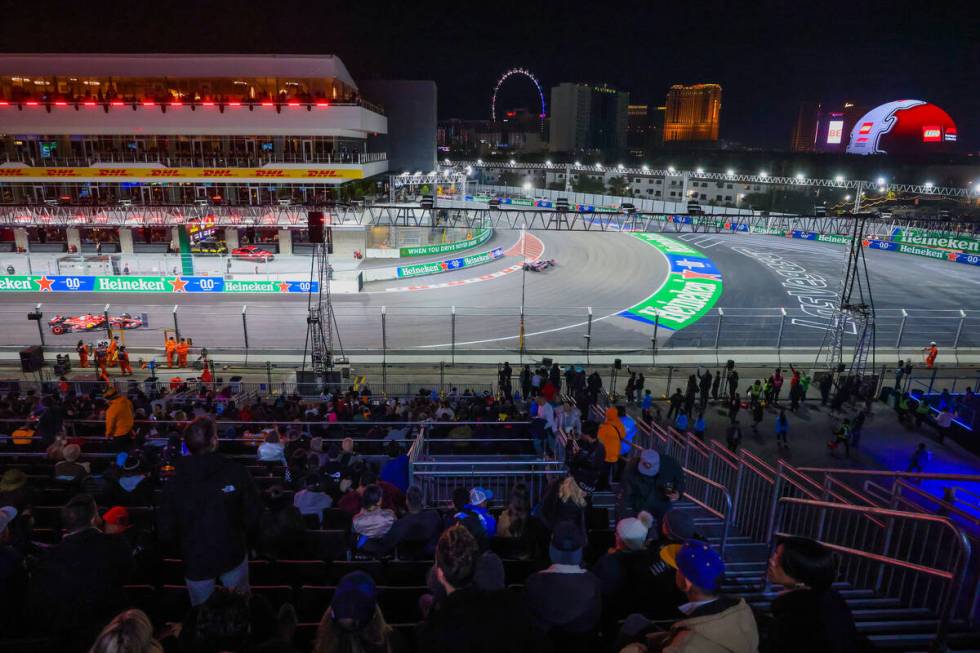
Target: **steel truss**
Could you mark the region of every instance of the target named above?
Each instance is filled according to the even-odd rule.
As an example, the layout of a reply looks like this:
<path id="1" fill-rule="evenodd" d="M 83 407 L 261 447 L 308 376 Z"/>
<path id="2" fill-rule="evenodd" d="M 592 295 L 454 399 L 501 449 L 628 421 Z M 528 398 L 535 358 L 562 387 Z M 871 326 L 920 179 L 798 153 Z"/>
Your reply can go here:
<path id="1" fill-rule="evenodd" d="M 451 206 L 426 209 L 401 205 L 372 205 L 364 207 L 335 206 L 326 209 L 322 206 L 206 207 L 191 205 L 159 207 L 123 207 L 104 208 L 56 206 L 0 206 L 0 226 L 13 227 L 49 226 L 78 227 L 167 227 L 203 222 L 215 227 L 305 227 L 309 210 L 324 210 L 326 226 L 370 227 L 377 226 L 492 228 L 502 230 L 575 231 L 624 231 L 673 233 L 784 232 L 796 230 L 821 234 L 850 234 L 855 216 L 770 216 L 722 213 L 706 215 L 651 213 L 575 213 L 533 208 L 499 209 L 464 208 Z M 930 221 L 867 217 L 865 230 L 868 236 L 888 236 L 896 228 L 920 228 L 970 233 L 976 226 L 952 221 Z"/>
<path id="2" fill-rule="evenodd" d="M 832 179 L 776 176 L 753 174 L 731 174 L 693 170 L 662 169 L 591 165 L 532 163 L 518 163 L 471 161 L 456 161 L 452 166 L 469 166 L 473 168 L 511 170 L 542 170 L 558 173 L 570 171 L 574 173 L 601 174 L 608 173 L 635 176 L 660 177 L 686 177 L 691 180 L 806 187 L 867 190 L 874 189 L 899 193 L 912 193 L 955 198 L 980 198 L 980 188 L 940 187 L 928 184 L 880 184 L 875 181 L 866 180 Z"/>

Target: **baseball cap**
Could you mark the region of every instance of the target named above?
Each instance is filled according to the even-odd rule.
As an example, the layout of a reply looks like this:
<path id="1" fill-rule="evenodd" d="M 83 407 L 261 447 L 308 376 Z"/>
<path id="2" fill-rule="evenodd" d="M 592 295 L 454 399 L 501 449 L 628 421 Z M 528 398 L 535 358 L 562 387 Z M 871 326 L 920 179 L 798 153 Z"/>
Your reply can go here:
<path id="1" fill-rule="evenodd" d="M 69 462 L 76 462 L 80 456 L 81 452 L 81 449 L 78 444 L 73 443 L 65 446 L 62 451 L 63 458 Z"/>
<path id="2" fill-rule="evenodd" d="M 647 449 L 642 451 L 638 465 L 638 471 L 645 476 L 655 476 L 659 473 L 660 467 L 660 456 L 658 452 L 652 449 Z"/>
<path id="3" fill-rule="evenodd" d="M 16 517 L 18 513 L 17 509 L 12 506 L 3 506 L 0 510 L 0 534 L 4 533 L 3 532 Z"/>
<path id="4" fill-rule="evenodd" d="M 116 506 L 111 508 L 103 514 L 102 518 L 104 522 L 125 529 L 129 529 L 131 526 L 129 513 L 127 508 L 120 506 Z"/>
<path id="5" fill-rule="evenodd" d="M 633 517 L 629 517 L 619 521 L 616 526 L 616 533 L 620 539 L 628 549 L 636 551 L 641 550 L 645 547 L 649 527 L 644 522 L 637 518 Z"/>
<path id="6" fill-rule="evenodd" d="M 670 509 L 663 517 L 663 526 L 669 538 L 675 541 L 684 541 L 692 539 L 695 533 L 694 522 L 689 512 L 677 509 Z"/>
<path id="7" fill-rule="evenodd" d="M 366 573 L 362 571 L 357 571 L 346 574 L 340 581 L 334 593 L 331 608 L 334 619 L 350 619 L 359 624 L 364 624 L 370 620 L 375 611 L 377 594 L 374 580 Z"/>
<path id="8" fill-rule="evenodd" d="M 492 491 L 482 487 L 478 486 L 471 489 L 469 497 L 470 499 L 470 504 L 477 505 L 484 503 L 492 499 L 494 495 Z"/>
<path id="9" fill-rule="evenodd" d="M 660 556 L 662 560 L 672 567 L 681 571 L 684 576 L 694 585 L 704 590 L 711 591 L 716 591 L 725 572 L 725 563 L 717 553 L 706 543 L 695 540 L 689 540 L 682 544 L 675 544 L 666 546 L 661 549 Z"/>
<path id="10" fill-rule="evenodd" d="M 568 521 L 558 522 L 555 528 L 551 540 L 549 551 L 551 561 L 556 564 L 571 565 L 580 565 L 586 540 L 580 529 L 574 524 Z"/>

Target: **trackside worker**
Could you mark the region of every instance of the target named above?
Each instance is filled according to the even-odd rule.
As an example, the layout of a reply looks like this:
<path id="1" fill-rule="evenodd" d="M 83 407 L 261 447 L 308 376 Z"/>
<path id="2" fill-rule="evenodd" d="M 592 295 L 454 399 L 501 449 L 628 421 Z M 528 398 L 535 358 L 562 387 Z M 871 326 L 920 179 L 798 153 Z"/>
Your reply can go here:
<path id="1" fill-rule="evenodd" d="M 95 349 L 95 362 L 99 377 L 107 376 L 107 350 L 100 346 Z"/>
<path id="2" fill-rule="evenodd" d="M 177 343 L 173 336 L 166 340 L 165 349 L 167 364 L 167 368 L 173 368 L 176 361 L 176 351 Z"/>
<path id="3" fill-rule="evenodd" d="M 118 349 L 119 345 L 118 336 L 114 336 L 109 342 L 107 352 L 107 365 L 110 367 L 115 367 L 118 362 Z"/>
<path id="4" fill-rule="evenodd" d="M 87 368 L 89 365 L 89 357 L 88 348 L 82 340 L 79 340 L 76 346 L 76 351 L 78 354 L 81 368 Z"/>
<path id="5" fill-rule="evenodd" d="M 129 355 L 125 346 L 119 348 L 118 355 L 118 359 L 121 375 L 132 375 L 133 371 L 130 362 Z"/>
<path id="6" fill-rule="evenodd" d="M 938 354 L 938 349 L 936 341 L 932 341 L 929 346 L 923 349 L 924 352 L 926 352 L 925 357 L 925 363 L 927 368 L 933 368 Z"/>
<path id="7" fill-rule="evenodd" d="M 177 366 L 182 368 L 187 367 L 187 359 L 190 346 L 186 339 L 181 339 L 179 343 L 176 346 L 177 362 Z"/>

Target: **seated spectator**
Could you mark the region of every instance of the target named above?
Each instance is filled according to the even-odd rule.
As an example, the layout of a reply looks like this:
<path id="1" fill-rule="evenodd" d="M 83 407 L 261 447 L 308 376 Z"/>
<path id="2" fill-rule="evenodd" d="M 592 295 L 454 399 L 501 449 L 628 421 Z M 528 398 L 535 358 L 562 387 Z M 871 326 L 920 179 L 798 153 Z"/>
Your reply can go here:
<path id="1" fill-rule="evenodd" d="M 655 554 L 649 567 L 641 573 L 642 579 L 638 584 L 641 597 L 644 615 L 652 619 L 673 619 L 679 615 L 678 607 L 686 602 L 686 597 L 676 585 L 674 569 L 660 558 L 660 551 L 666 547 L 693 539 L 707 541 L 696 531 L 693 519 L 688 511 L 672 508 L 665 515 L 660 524 L 659 540 L 651 544 Z"/>
<path id="2" fill-rule="evenodd" d="M 585 532 L 585 510 L 588 504 L 588 496 L 578 481 L 579 477 L 568 476 L 563 479 L 553 481 L 546 489 L 539 506 L 538 513 L 545 526 L 552 532 L 561 521 L 569 521 L 577 525 Z"/>
<path id="3" fill-rule="evenodd" d="M 362 507 L 359 513 L 353 517 L 352 530 L 357 536 L 357 547 L 361 549 L 368 540 L 379 539 L 389 532 L 396 519 L 394 512 L 389 509 L 381 508 L 382 490 L 378 485 L 373 484 L 365 488 L 362 497 Z"/>
<path id="4" fill-rule="evenodd" d="M 407 514 L 397 519 L 388 532 L 381 539 L 367 542 L 365 551 L 377 556 L 389 555 L 397 548 L 401 559 L 408 558 L 428 560 L 433 558 L 437 541 L 442 530 L 442 519 L 437 511 L 424 508 L 422 491 L 416 486 L 410 486 L 406 492 Z"/>
<path id="5" fill-rule="evenodd" d="M 647 511 L 659 520 L 684 493 L 685 487 L 683 470 L 678 462 L 669 455 L 661 455 L 651 448 L 643 451 L 639 458 L 630 461 L 624 480 L 624 506 L 629 513 L 636 515 L 643 511 Z"/>
<path id="6" fill-rule="evenodd" d="M 588 420 L 583 427 L 581 437 L 576 440 L 572 440 L 566 450 L 566 457 L 568 468 L 581 488 L 587 493 L 591 493 L 595 491 L 604 468 L 605 451 L 604 446 L 596 437 L 597 424 Z"/>
<path id="7" fill-rule="evenodd" d="M 16 468 L 6 470 L 0 480 L 0 505 L 9 505 L 21 512 L 35 503 L 35 492 L 28 482 L 28 477 L 22 469 Z"/>
<path id="8" fill-rule="evenodd" d="M 349 437 L 342 439 L 341 446 L 342 453 L 340 460 L 344 466 L 351 467 L 359 463 L 363 463 L 363 458 L 354 450 L 355 446 L 353 439 Z"/>
<path id="9" fill-rule="evenodd" d="M 91 642 L 102 627 L 127 604 L 123 587 L 132 569 L 132 554 L 127 544 L 118 538 L 104 534 L 97 527 L 99 517 L 94 499 L 87 495 L 78 495 L 68 502 L 60 512 L 64 535 L 61 543 L 49 549 L 39 561 L 33 575 L 29 600 L 31 613 L 36 616 L 38 625 L 57 638 L 65 650 L 79 650 L 79 644 Z"/>
<path id="10" fill-rule="evenodd" d="M 835 553 L 818 542 L 803 537 L 791 537 L 781 540 L 769 562 L 767 579 L 774 584 L 783 586 L 784 590 L 772 603 L 772 624 L 769 635 L 771 653 L 840 653 L 867 650 L 868 644 L 856 630 L 852 614 L 844 599 L 831 587 L 837 576 L 838 559 Z"/>
<path id="11" fill-rule="evenodd" d="M 418 631 L 418 650 L 430 653 L 463 653 L 479 651 L 527 651 L 538 650 L 537 636 L 521 595 L 509 590 L 485 591 L 474 586 L 474 578 L 480 553 L 478 544 L 466 528 L 458 525 L 445 530 L 437 545 L 434 577 L 446 594 L 446 598 L 430 611 Z"/>
<path id="12" fill-rule="evenodd" d="M 524 483 L 518 483 L 512 488 L 508 504 L 500 516 L 496 526 L 496 536 L 507 538 L 524 538 L 530 511 L 530 505 L 528 488 Z"/>
<path id="13" fill-rule="evenodd" d="M 635 641 L 621 649 L 621 653 L 643 653 L 655 651 L 688 652 L 713 651 L 737 653 L 756 653 L 759 642 L 757 626 L 751 609 L 745 601 L 721 595 L 718 589 L 725 573 L 725 565 L 720 556 L 705 543 L 693 540 L 681 545 L 672 545 L 661 552 L 661 558 L 676 570 L 676 584 L 686 595 L 688 602 L 679 608 L 687 617 L 675 622 L 667 632 L 649 632 L 649 625 L 642 616 L 632 615 L 623 626 L 623 636 Z"/>
<path id="14" fill-rule="evenodd" d="M 109 486 L 110 503 L 127 506 L 139 506 L 150 505 L 153 501 L 155 484 L 145 471 L 141 452 L 136 451 L 128 454 L 120 454 L 120 459 L 125 455 L 125 460 L 121 466 L 120 474 Z"/>
<path id="15" fill-rule="evenodd" d="M 0 585 L 3 589 L 0 593 L 0 632 L 15 635 L 23 628 L 22 620 L 25 615 L 25 604 L 24 597 L 28 594 L 29 580 L 24 553 L 14 546 L 10 527 L 19 513 L 13 506 L 2 506 L 0 510 Z"/>
<path id="16" fill-rule="evenodd" d="M 80 447 L 76 444 L 68 444 L 62 450 L 63 460 L 55 464 L 54 469 L 54 477 L 57 481 L 69 483 L 78 482 L 84 479 L 89 473 L 89 468 L 87 464 L 81 463 L 77 463 L 81 453 Z"/>
<path id="17" fill-rule="evenodd" d="M 384 464 L 381 469 L 379 477 L 381 480 L 392 484 L 403 492 L 408 489 L 409 481 L 409 461 L 408 457 L 397 442 L 389 441 L 386 447 L 386 451 L 389 458 Z"/>
<path id="18" fill-rule="evenodd" d="M 478 486 L 470 489 L 469 499 L 469 503 L 466 507 L 479 519 L 484 529 L 488 536 L 496 533 L 497 524 L 496 519 L 492 516 L 487 508 L 487 502 L 491 500 L 494 495 L 492 491 L 482 487 Z"/>
<path id="19" fill-rule="evenodd" d="M 273 485 L 264 493 L 265 505 L 259 519 L 259 533 L 256 545 L 257 552 L 264 557 L 274 560 L 279 559 L 301 558 L 305 555 L 307 548 L 305 525 L 298 510 L 292 503 L 282 487 Z"/>
<path id="20" fill-rule="evenodd" d="M 591 570 L 601 581 L 603 600 L 603 630 L 607 636 L 615 635 L 617 622 L 640 605 L 646 605 L 642 601 L 650 595 L 650 568 L 657 554 L 647 548 L 649 530 L 654 521 L 651 515 L 644 512 L 638 517 L 631 517 L 620 520 L 616 526 L 613 547 L 599 558 Z"/>
<path id="21" fill-rule="evenodd" d="M 324 510 L 332 507 L 333 503 L 333 499 L 321 490 L 321 481 L 319 476 L 315 474 L 311 474 L 305 477 L 303 489 L 295 493 L 293 501 L 294 506 L 298 509 L 301 515 L 316 515 L 318 522 L 322 522 L 322 515 Z"/>
<path id="22" fill-rule="evenodd" d="M 480 518 L 469 506 L 470 493 L 464 488 L 458 487 L 452 492 L 453 511 L 448 521 L 447 527 L 452 525 L 459 524 L 465 527 L 477 542 L 481 552 L 489 547 L 489 534 Z"/>
<path id="23" fill-rule="evenodd" d="M 140 610 L 134 609 L 129 609 L 117 615 L 101 632 L 88 653 L 163 653 L 163 647 L 153 636 L 153 626 L 146 614 Z"/>
<path id="24" fill-rule="evenodd" d="M 192 608 L 185 619 L 179 632 L 180 651 L 233 652 L 246 651 L 250 643 L 251 618 L 249 600 L 245 594 L 223 588 L 219 588 L 212 593 L 205 602 Z"/>
<path id="25" fill-rule="evenodd" d="M 401 635 L 387 624 L 377 602 L 377 590 L 373 579 L 363 571 L 355 571 L 344 576 L 338 584 L 329 608 L 325 612 L 319 624 L 313 648 L 313 653 L 403 653 L 409 649 Z"/>
<path id="26" fill-rule="evenodd" d="M 382 494 L 381 507 L 389 510 L 400 511 L 404 509 L 405 503 L 404 493 L 392 484 L 378 479 L 376 474 L 369 469 L 359 474 L 360 480 L 356 490 L 347 491 L 341 498 L 337 504 L 337 508 L 355 515 L 362 509 L 362 496 L 366 488 L 371 485 L 376 485 L 381 488 Z"/>
<path id="27" fill-rule="evenodd" d="M 586 538 L 578 527 L 568 522 L 558 524 L 553 534 L 549 551 L 551 566 L 528 577 L 525 586 L 528 607 L 536 624 L 545 631 L 558 631 L 565 634 L 586 634 L 594 631 L 600 620 L 602 595 L 600 581 L 594 574 L 582 568 L 581 564 Z"/>
<path id="28" fill-rule="evenodd" d="M 266 463 L 280 464 L 284 466 L 287 464 L 285 456 L 285 445 L 281 440 L 278 431 L 274 429 L 269 429 L 266 434 L 263 443 L 259 445 L 257 452 L 257 459 L 259 462 Z"/>

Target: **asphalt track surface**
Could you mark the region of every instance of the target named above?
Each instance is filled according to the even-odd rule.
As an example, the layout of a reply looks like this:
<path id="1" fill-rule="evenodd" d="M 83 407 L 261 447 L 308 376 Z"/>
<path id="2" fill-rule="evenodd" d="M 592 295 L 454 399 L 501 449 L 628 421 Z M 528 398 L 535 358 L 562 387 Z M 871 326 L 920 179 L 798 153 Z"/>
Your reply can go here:
<path id="1" fill-rule="evenodd" d="M 592 351 L 649 352 L 653 326 L 618 316 L 619 312 L 647 298 L 666 278 L 667 262 L 654 248 L 625 233 L 536 232 L 544 246 L 543 258 L 556 258 L 557 267 L 543 272 L 513 272 L 492 278 L 522 260 L 512 255 L 489 264 L 428 277 L 367 284 L 361 294 L 333 296 L 340 339 L 346 351 L 380 350 L 382 339 L 381 308 L 385 307 L 388 351 L 417 353 L 449 349 L 453 336 L 452 306 L 456 307 L 455 334 L 456 352 L 517 351 L 522 290 L 524 294 L 526 347 L 532 353 L 584 348 L 589 306 L 592 310 Z M 836 296 L 846 250 L 845 246 L 758 235 L 674 234 L 711 258 L 722 272 L 725 290 L 716 305 L 726 314 L 718 319 L 716 310 L 692 326 L 675 333 L 659 331 L 659 347 L 713 347 L 717 336 L 721 346 L 775 346 L 783 322 L 782 346 L 820 346 L 828 321 L 787 291 L 785 271 L 824 281 L 823 301 Z M 112 313 L 148 314 L 148 328 L 125 333 L 126 343 L 135 348 L 162 346 L 164 328 L 173 328 L 175 304 L 181 334 L 192 337 L 196 345 L 217 349 L 245 347 L 242 310 L 245 305 L 249 349 L 302 351 L 306 330 L 306 297 L 302 295 L 88 294 L 84 295 L 9 293 L 0 297 L 0 346 L 19 347 L 39 342 L 37 325 L 25 318 L 36 302 L 43 301 L 44 322 L 53 315 L 99 312 L 110 302 Z M 950 346 L 959 325 L 959 309 L 979 311 L 965 321 L 959 345 L 980 347 L 980 273 L 974 267 L 889 252 L 866 250 L 878 319 L 879 347 L 896 339 L 902 309 L 908 309 L 903 346 L 920 346 L 933 339 Z M 79 339 L 95 341 L 100 333 L 53 335 L 44 327 L 48 345 L 72 346 Z M 502 231 L 476 250 L 513 247 L 520 233 Z M 397 291 L 393 288 L 470 281 L 474 282 L 447 287 Z"/>

